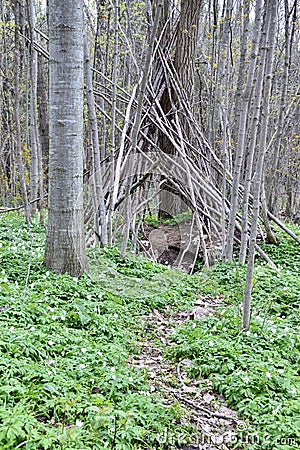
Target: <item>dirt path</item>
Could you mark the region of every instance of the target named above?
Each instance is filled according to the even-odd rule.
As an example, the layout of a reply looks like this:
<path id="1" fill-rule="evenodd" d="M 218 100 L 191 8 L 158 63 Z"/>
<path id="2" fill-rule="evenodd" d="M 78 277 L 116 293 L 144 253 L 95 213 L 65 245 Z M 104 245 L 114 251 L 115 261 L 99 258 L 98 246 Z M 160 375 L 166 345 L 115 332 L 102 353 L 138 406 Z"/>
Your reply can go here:
<path id="1" fill-rule="evenodd" d="M 227 442 L 236 442 L 238 432 L 244 429 L 244 424 L 237 416 L 236 412 L 227 407 L 223 398 L 212 391 L 209 380 L 193 380 L 188 378 L 187 369 L 191 361 L 186 359 L 177 364 L 164 358 L 164 347 L 176 345 L 170 337 L 175 331 L 176 327 L 193 318 L 201 319 L 201 318 L 214 313 L 216 306 L 220 306 L 220 299 L 207 299 L 197 302 L 193 310 L 175 314 L 167 309 L 162 313 L 155 311 L 144 318 L 145 328 L 145 336 L 141 344 L 141 351 L 140 356 L 131 362 L 131 364 L 148 370 L 151 389 L 157 392 L 167 405 L 173 404 L 177 399 L 184 411 L 183 423 L 195 425 L 195 431 L 188 446 L 176 447 L 181 450 L 228 450 Z"/>
<path id="2" fill-rule="evenodd" d="M 186 220 L 172 225 L 168 225 L 160 223 L 156 228 L 146 224 L 143 229 L 143 238 L 142 242 L 144 250 L 142 252 L 146 257 L 150 257 L 155 261 L 167 266 L 179 268 L 189 273 L 193 271 L 197 259 L 202 253 L 199 239 L 199 235 L 196 223 L 190 220 Z M 221 250 L 221 243 L 215 235 L 214 240 L 214 245 L 208 235 L 204 235 L 207 256 L 210 264 L 211 265 L 219 259 Z"/>

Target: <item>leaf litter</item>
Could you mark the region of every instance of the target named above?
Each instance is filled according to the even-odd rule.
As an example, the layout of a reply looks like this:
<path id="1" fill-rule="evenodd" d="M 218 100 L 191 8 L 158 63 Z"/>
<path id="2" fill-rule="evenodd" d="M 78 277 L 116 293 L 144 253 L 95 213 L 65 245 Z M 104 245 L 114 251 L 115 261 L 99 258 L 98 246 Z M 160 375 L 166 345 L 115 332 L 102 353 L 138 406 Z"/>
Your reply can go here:
<path id="1" fill-rule="evenodd" d="M 237 416 L 237 412 L 228 407 L 223 396 L 213 392 L 211 382 L 204 378 L 197 380 L 189 378 L 187 371 L 191 363 L 189 359 L 184 359 L 177 363 L 165 357 L 165 349 L 175 345 L 172 336 L 183 323 L 196 319 L 201 320 L 209 315 L 216 315 L 216 308 L 224 304 L 223 299 L 219 297 L 213 298 L 206 297 L 195 301 L 193 310 L 174 313 L 168 305 L 162 313 L 155 309 L 149 314 L 142 317 L 144 325 L 144 335 L 140 343 L 140 354 L 128 360 L 129 366 L 143 369 L 148 371 L 149 383 L 153 392 L 157 392 L 167 406 L 177 401 L 184 412 L 182 420 L 183 425 L 193 425 L 194 431 L 190 437 L 190 442 L 186 445 L 174 447 L 179 450 L 229 450 L 228 445 L 236 444 L 239 435 L 247 428 L 245 422 Z M 240 444 L 234 448 L 242 449 L 247 447 Z"/>

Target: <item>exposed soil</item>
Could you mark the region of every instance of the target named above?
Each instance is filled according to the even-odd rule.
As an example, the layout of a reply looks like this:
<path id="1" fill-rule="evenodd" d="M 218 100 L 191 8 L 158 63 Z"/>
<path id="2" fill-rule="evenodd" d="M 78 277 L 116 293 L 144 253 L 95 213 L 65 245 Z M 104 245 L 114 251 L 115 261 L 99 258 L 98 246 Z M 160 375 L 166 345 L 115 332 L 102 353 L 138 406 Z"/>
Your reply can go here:
<path id="1" fill-rule="evenodd" d="M 189 220 L 173 225 L 167 225 L 161 224 L 156 228 L 152 227 L 148 225 L 144 225 L 144 237 L 142 241 L 142 251 L 144 256 L 152 258 L 156 262 L 172 267 L 177 267 L 189 273 L 193 272 L 196 262 L 202 256 L 202 246 L 200 243 L 199 234 L 195 222 Z M 206 235 L 203 236 L 209 265 L 212 265 L 219 260 L 222 252 L 222 244 L 219 237 L 215 236 L 211 239 Z M 260 231 L 257 236 L 257 241 L 265 242 L 265 237 Z M 236 238 L 240 241 L 240 233 L 236 231 Z"/>
<path id="2" fill-rule="evenodd" d="M 161 224 L 156 228 L 145 225 L 144 230 L 144 237 L 143 244 L 148 254 L 145 253 L 146 256 L 151 256 L 156 262 L 173 267 L 179 267 L 184 270 L 190 271 L 194 264 L 199 248 L 199 240 L 197 231 L 194 225 L 190 220 L 176 225 L 165 225 Z"/>
<path id="3" fill-rule="evenodd" d="M 209 315 L 215 314 L 215 308 L 222 305 L 222 298 L 204 298 L 195 302 L 194 310 L 174 314 L 168 308 L 162 313 L 155 310 L 149 315 L 144 317 L 145 335 L 141 343 L 141 352 L 139 357 L 128 361 L 130 365 L 147 369 L 152 390 L 157 392 L 168 406 L 177 400 L 185 411 L 183 423 L 195 426 L 195 432 L 191 438 L 191 442 L 187 446 L 175 447 L 181 450 L 203 450 L 228 449 L 227 443 L 235 439 L 239 431 L 244 429 L 244 423 L 238 418 L 236 413 L 226 405 L 224 398 L 212 391 L 210 381 L 205 379 L 193 380 L 188 377 L 187 369 L 192 361 L 186 359 L 177 364 L 165 358 L 163 350 L 165 346 L 169 347 L 176 345 L 171 338 L 177 327 L 185 322 L 195 318 L 200 319 Z M 166 449 L 172 448 L 166 445 Z"/>
<path id="4" fill-rule="evenodd" d="M 195 222 L 191 220 L 188 220 L 174 225 L 167 225 L 161 224 L 156 228 L 152 227 L 148 225 L 144 225 L 144 234 L 142 242 L 141 240 L 143 254 L 157 262 L 172 267 L 176 267 L 188 272 L 193 272 L 196 261 L 202 254 L 202 246 L 200 242 L 199 234 Z M 219 259 L 221 252 L 221 243 L 214 236 L 213 242 L 206 234 L 203 237 L 210 266 Z"/>

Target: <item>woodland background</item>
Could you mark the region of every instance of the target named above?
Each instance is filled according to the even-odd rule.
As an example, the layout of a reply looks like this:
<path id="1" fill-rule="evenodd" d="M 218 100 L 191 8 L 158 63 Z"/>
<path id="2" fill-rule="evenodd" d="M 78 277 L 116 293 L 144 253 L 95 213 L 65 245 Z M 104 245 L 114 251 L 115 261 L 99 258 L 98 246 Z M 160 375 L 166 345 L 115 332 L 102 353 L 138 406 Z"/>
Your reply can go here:
<path id="1" fill-rule="evenodd" d="M 111 449 L 124 450 L 205 448 L 220 441 L 223 448 L 244 447 L 254 450 L 298 450 L 300 441 L 299 223 L 299 166 L 299 2 L 295 0 L 183 0 L 111 1 L 51 0 L 47 2 L 28 0 L 1 1 L 0 6 L 0 309 L 0 446 L 9 449 Z"/>
<path id="2" fill-rule="evenodd" d="M 84 3 L 85 29 L 83 38 L 85 67 L 84 106 L 84 193 L 86 241 L 89 246 L 101 241 L 102 245 L 119 244 L 122 256 L 129 249 L 157 258 L 144 225 L 146 217 L 172 218 L 184 212 L 189 218 L 189 244 L 181 242 L 176 250 L 179 266 L 188 254 L 186 266 L 191 272 L 200 254 L 206 267 L 220 259 L 232 261 L 234 245 L 238 244 L 239 261 L 245 262 L 248 247 L 253 257 L 257 250 L 268 260 L 256 244 L 257 236 L 275 244 L 277 240 L 269 222 L 279 216 L 297 220 L 299 205 L 299 27 L 297 0 L 236 1 L 230 0 L 189 1 L 155 0 L 145 2 L 125 1 L 92 1 Z M 1 112 L 0 135 L 0 196 L 3 209 L 23 207 L 27 221 L 39 210 L 41 224 L 44 220 L 44 208 L 47 203 L 49 148 L 48 79 L 48 6 L 41 2 L 15 0 L 1 2 L 0 63 L 0 104 Z"/>

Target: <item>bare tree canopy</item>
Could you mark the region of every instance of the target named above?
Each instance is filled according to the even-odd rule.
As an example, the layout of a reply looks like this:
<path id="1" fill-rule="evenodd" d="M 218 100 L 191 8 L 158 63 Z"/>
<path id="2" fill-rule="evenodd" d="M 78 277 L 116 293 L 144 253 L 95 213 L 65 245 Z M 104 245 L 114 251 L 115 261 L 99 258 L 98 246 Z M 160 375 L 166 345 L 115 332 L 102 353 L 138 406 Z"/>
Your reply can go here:
<path id="1" fill-rule="evenodd" d="M 83 230 L 85 225 L 86 245 L 120 245 L 122 256 L 128 251 L 140 252 L 162 262 L 151 247 L 147 225 L 148 219 L 175 220 L 179 227 L 177 216 L 184 217 L 184 235 L 189 228 L 189 238 L 166 250 L 177 254 L 171 262 L 192 271 L 198 257 L 208 266 L 221 259 L 230 261 L 236 257 L 244 264 L 251 248 L 272 264 L 260 247 L 256 236 L 275 245 L 278 241 L 271 222 L 282 223 L 286 218 L 299 221 L 299 38 L 298 1 L 281 0 L 275 3 L 270 0 L 242 1 L 186 1 L 154 0 L 147 2 L 92 1 L 70 8 L 49 1 L 49 12 L 43 2 L 21 1 L 11 4 L 7 1 L 2 2 L 0 96 L 1 119 L 0 130 L 0 194 L 2 209 L 24 207 L 28 222 L 38 209 L 43 223 L 43 200 L 49 190 L 46 261 L 55 260 L 55 271 L 69 270 L 67 261 L 73 255 L 74 273 L 86 270 Z M 59 14 L 66 14 L 61 29 L 57 28 Z M 48 258 L 50 246 L 61 255 Z M 64 241 L 64 257 L 60 252 L 57 239 Z M 48 149 L 48 107 L 50 124 L 50 145 Z M 60 32 L 60 49 L 54 49 Z M 81 104 L 83 87 L 86 100 Z"/>

